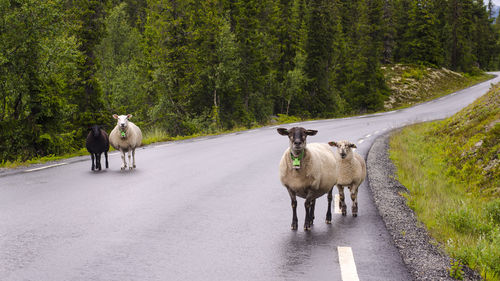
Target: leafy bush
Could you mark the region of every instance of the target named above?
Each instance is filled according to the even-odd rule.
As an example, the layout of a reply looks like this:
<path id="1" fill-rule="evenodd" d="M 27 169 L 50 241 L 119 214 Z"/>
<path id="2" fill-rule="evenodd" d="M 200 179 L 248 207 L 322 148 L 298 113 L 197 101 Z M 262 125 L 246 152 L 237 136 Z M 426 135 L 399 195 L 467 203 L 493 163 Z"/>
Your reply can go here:
<path id="1" fill-rule="evenodd" d="M 278 114 L 278 120 L 276 120 L 280 123 L 293 123 L 302 121 L 301 118 L 295 116 L 291 116 L 284 114 Z"/>

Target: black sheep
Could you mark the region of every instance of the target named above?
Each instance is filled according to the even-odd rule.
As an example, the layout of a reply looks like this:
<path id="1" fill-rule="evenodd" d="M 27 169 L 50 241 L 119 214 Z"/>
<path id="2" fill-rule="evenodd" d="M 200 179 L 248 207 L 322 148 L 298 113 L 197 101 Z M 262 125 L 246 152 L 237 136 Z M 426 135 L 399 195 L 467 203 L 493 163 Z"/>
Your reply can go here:
<path id="1" fill-rule="evenodd" d="M 101 126 L 95 125 L 89 128 L 89 133 L 86 140 L 86 147 L 89 153 L 91 154 L 92 164 L 91 170 L 93 171 L 96 169 L 101 170 L 101 153 L 105 152 L 104 153 L 106 162 L 106 168 L 109 168 L 108 161 L 108 157 L 107 153 L 109 150 L 109 141 L 108 134 L 103 130 Z M 95 166 L 94 163 L 94 155 L 95 157 Z"/>

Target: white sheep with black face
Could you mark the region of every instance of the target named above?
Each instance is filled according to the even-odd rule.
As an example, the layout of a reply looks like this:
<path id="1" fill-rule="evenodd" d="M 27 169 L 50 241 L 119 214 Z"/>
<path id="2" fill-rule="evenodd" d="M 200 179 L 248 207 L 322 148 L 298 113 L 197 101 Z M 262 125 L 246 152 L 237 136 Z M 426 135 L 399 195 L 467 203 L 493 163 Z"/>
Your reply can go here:
<path id="1" fill-rule="evenodd" d="M 365 179 L 366 177 L 366 166 L 364 158 L 353 150 L 357 146 L 349 141 L 339 141 L 337 142 L 333 141 L 328 144 L 337 148 L 335 155 L 337 166 L 337 187 L 339 191 L 339 206 L 344 216 L 346 215 L 346 208 L 344 192 L 344 187 L 349 187 L 351 198 L 353 202 L 352 211 L 353 216 L 356 217 L 358 212 L 358 205 L 357 196 L 358 188 Z"/>
<path id="2" fill-rule="evenodd" d="M 114 113 L 113 118 L 117 119 L 117 124 L 111 132 L 109 136 L 109 140 L 111 145 L 117 150 L 121 152 L 122 163 L 121 170 L 124 170 L 127 166 L 124 154 L 128 152 L 129 168 L 130 169 L 136 168 L 135 159 L 135 149 L 142 145 L 142 133 L 139 127 L 129 120 L 132 116 L 131 114 L 118 116 L 118 115 Z M 131 155 L 133 159 L 131 162 Z"/>
<path id="3" fill-rule="evenodd" d="M 309 230 L 313 224 L 315 203 L 316 198 L 328 193 L 328 208 L 326 218 L 326 223 L 331 223 L 331 212 L 332 190 L 337 181 L 335 158 L 331 149 L 326 143 L 314 143 L 306 144 L 306 137 L 316 135 L 317 130 L 309 130 L 299 127 L 295 127 L 288 130 L 284 128 L 278 128 L 278 133 L 289 138 L 289 143 L 290 147 L 286 149 L 281 159 L 279 167 L 281 183 L 286 187 L 290 196 L 293 213 L 291 229 L 297 229 L 298 221 L 296 211 L 297 204 L 296 195 L 305 199 L 304 207 L 305 205 L 306 216 L 304 224 L 304 229 Z"/>

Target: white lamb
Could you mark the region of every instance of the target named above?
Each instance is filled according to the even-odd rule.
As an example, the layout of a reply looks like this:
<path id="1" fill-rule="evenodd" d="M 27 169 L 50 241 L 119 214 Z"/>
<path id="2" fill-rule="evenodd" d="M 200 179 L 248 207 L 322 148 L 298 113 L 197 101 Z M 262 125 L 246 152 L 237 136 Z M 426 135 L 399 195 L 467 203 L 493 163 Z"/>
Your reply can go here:
<path id="1" fill-rule="evenodd" d="M 357 147 L 356 145 L 348 141 L 341 141 L 337 142 L 331 141 L 328 145 L 338 147 L 335 155 L 337 166 L 337 187 L 339 191 L 339 206 L 344 217 L 346 214 L 346 208 L 344 192 L 344 187 L 349 187 L 351 198 L 353 202 L 352 209 L 352 215 L 356 218 L 358 210 L 358 205 L 357 196 L 358 188 L 365 179 L 366 177 L 366 166 L 364 158 L 352 149 Z"/>
<path id="2" fill-rule="evenodd" d="M 286 149 L 281 159 L 279 169 L 281 182 L 287 189 L 290 195 L 293 214 L 292 222 L 291 226 L 293 230 L 297 230 L 298 221 L 296 211 L 297 203 L 296 196 L 306 199 L 304 204 L 306 215 L 304 225 L 304 230 L 309 230 L 313 224 L 315 203 L 316 198 L 328 193 L 328 208 L 326 216 L 326 223 L 331 223 L 331 212 L 332 190 L 337 181 L 335 158 L 330 148 L 327 144 L 313 143 L 306 145 L 306 139 L 308 135 L 312 136 L 316 134 L 317 130 L 309 130 L 299 127 L 294 127 L 289 130 L 282 128 L 277 129 L 279 134 L 289 137 L 290 143 L 290 147 Z"/>
<path id="3" fill-rule="evenodd" d="M 122 163 L 121 170 L 124 170 L 127 166 L 125 158 L 125 153 L 128 152 L 129 168 L 130 169 L 136 168 L 135 159 L 135 149 L 141 145 L 142 141 L 142 133 L 139 127 L 138 127 L 128 119 L 132 117 L 132 114 L 118 116 L 118 115 L 114 113 L 113 118 L 117 119 L 117 124 L 111 132 L 109 136 L 109 141 L 112 146 L 117 150 L 121 152 Z M 132 153 L 133 162 L 131 162 L 131 155 Z"/>

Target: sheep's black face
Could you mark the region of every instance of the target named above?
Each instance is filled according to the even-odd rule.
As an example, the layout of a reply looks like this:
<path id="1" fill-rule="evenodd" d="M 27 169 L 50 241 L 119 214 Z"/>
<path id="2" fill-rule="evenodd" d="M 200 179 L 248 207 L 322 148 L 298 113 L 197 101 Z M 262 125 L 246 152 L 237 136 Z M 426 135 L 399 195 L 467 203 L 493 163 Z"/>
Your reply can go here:
<path id="1" fill-rule="evenodd" d="M 100 126 L 95 125 L 91 127 L 90 130 L 92 132 L 92 136 L 95 137 L 99 137 L 101 135 Z"/>
<path id="2" fill-rule="evenodd" d="M 288 136 L 290 143 L 290 148 L 294 156 L 297 156 L 305 149 L 306 145 L 306 140 L 308 135 L 314 135 L 318 132 L 315 130 L 307 130 L 301 127 L 294 127 L 289 130 L 288 130 L 284 128 L 279 128 L 277 129 L 279 134 L 283 135 Z"/>

